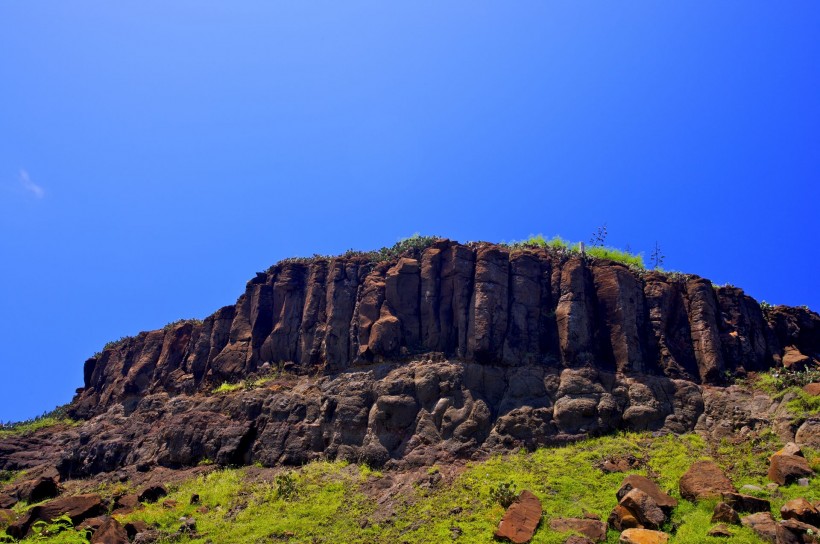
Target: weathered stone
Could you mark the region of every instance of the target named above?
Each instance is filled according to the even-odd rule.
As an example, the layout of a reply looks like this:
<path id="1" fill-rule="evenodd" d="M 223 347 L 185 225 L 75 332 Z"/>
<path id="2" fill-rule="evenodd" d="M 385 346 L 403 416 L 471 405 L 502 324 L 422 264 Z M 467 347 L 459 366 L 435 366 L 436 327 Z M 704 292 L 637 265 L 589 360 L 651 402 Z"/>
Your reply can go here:
<path id="1" fill-rule="evenodd" d="M 814 382 L 804 386 L 803 389 L 808 395 L 816 396 L 820 395 L 820 382 Z"/>
<path id="2" fill-rule="evenodd" d="M 678 505 L 678 501 L 666 493 L 664 493 L 656 483 L 649 479 L 643 476 L 633 474 L 628 476 L 623 480 L 619 489 L 616 495 L 619 501 L 632 489 L 639 489 L 651 497 L 654 501 L 667 515 Z"/>
<path id="3" fill-rule="evenodd" d="M 772 516 L 770 512 L 760 512 L 741 518 L 741 524 L 755 532 L 759 537 L 768 542 L 775 543 L 777 539 L 777 524 Z"/>
<path id="4" fill-rule="evenodd" d="M 599 520 L 572 518 L 555 518 L 550 521 L 550 527 L 553 531 L 560 532 L 567 532 L 572 531 L 580 533 L 595 542 L 602 542 L 606 540 L 606 524 Z"/>
<path id="5" fill-rule="evenodd" d="M 771 507 L 770 501 L 765 499 L 759 498 L 753 496 L 730 492 L 724 492 L 722 495 L 723 501 L 736 511 L 739 512 L 749 513 L 766 512 L 770 511 Z"/>
<path id="6" fill-rule="evenodd" d="M 713 527 L 707 532 L 707 536 L 725 538 L 729 538 L 733 536 L 733 534 L 727 525 L 723 524 L 720 524 Z"/>
<path id="7" fill-rule="evenodd" d="M 816 526 L 801 522 L 795 519 L 787 519 L 777 525 L 776 536 L 776 540 L 777 544 L 817 544 L 820 540 L 820 530 Z"/>
<path id="8" fill-rule="evenodd" d="M 595 541 L 583 536 L 574 535 L 567 538 L 564 542 L 564 544 L 595 544 Z"/>
<path id="9" fill-rule="evenodd" d="M 524 490 L 506 511 L 495 533 L 496 538 L 505 539 L 516 544 L 525 544 L 531 540 L 540 522 L 542 511 L 542 506 L 540 500 L 528 490 Z"/>
<path id="10" fill-rule="evenodd" d="M 719 523 L 719 522 L 739 525 L 741 521 L 737 512 L 730 505 L 725 502 L 718 502 L 715 507 L 713 515 L 711 519 L 711 523 Z"/>
<path id="11" fill-rule="evenodd" d="M 637 488 L 633 488 L 620 500 L 619 505 L 630 511 L 637 520 L 639 524 L 645 528 L 652 529 L 658 529 L 666 522 L 666 515 L 650 495 Z"/>
<path id="12" fill-rule="evenodd" d="M 24 481 L 15 486 L 17 499 L 31 504 L 36 503 L 58 496 L 61 491 L 59 484 L 54 477 L 43 476 L 35 479 Z"/>
<path id="13" fill-rule="evenodd" d="M 124 528 L 129 539 L 133 540 L 137 535 L 145 532 L 150 530 L 150 526 L 145 522 L 141 520 L 135 520 L 125 524 Z"/>
<path id="14" fill-rule="evenodd" d="M 94 533 L 90 542 L 92 544 L 129 544 L 129 538 L 127 532 L 117 520 L 109 516 Z"/>
<path id="15" fill-rule="evenodd" d="M 48 522 L 63 515 L 69 516 L 73 524 L 77 525 L 86 519 L 104 514 L 106 509 L 100 496 L 96 494 L 85 494 L 58 498 L 32 508 L 7 529 L 8 534 L 18 539 L 25 537 L 34 523 L 39 520 Z"/>
<path id="16" fill-rule="evenodd" d="M 810 364 L 811 360 L 807 355 L 801 353 L 799 349 L 793 346 L 787 346 L 784 351 L 782 363 L 785 368 L 792 371 L 803 371 Z"/>
<path id="17" fill-rule="evenodd" d="M 609 526 L 616 531 L 620 531 L 631 528 L 639 528 L 641 526 L 634 514 L 625 507 L 619 504 L 613 510 L 610 514 L 607 522 Z"/>
<path id="18" fill-rule="evenodd" d="M 168 494 L 167 488 L 161 484 L 155 484 L 147 487 L 140 492 L 137 498 L 139 502 L 149 503 L 153 503 L 157 501 Z"/>
<path id="19" fill-rule="evenodd" d="M 7 509 L 11 508 L 18 502 L 17 498 L 7 494 L 0 493 L 0 509 Z"/>
<path id="20" fill-rule="evenodd" d="M 731 482 L 720 468 L 713 461 L 696 461 L 682 477 L 679 483 L 680 492 L 682 497 L 688 500 L 693 501 L 708 499 L 721 498 L 721 494 L 725 492 L 735 492 L 736 490 Z"/>
<path id="21" fill-rule="evenodd" d="M 795 482 L 798 478 L 811 476 L 815 473 L 809 466 L 805 458 L 800 456 L 784 454 L 776 454 L 771 457 L 768 478 L 779 485 L 788 485 Z"/>
<path id="22" fill-rule="evenodd" d="M 811 525 L 820 526 L 820 513 L 809 501 L 804 498 L 797 498 L 787 502 L 781 507 L 780 512 L 783 519 L 793 519 Z"/>
<path id="23" fill-rule="evenodd" d="M 16 518 L 16 514 L 12 510 L 8 509 L 0 509 L 0 530 L 4 529 L 13 523 Z"/>
<path id="24" fill-rule="evenodd" d="M 666 544 L 669 540 L 669 535 L 663 532 L 638 528 L 631 529 L 628 529 L 622 532 L 619 539 L 619 544 Z"/>

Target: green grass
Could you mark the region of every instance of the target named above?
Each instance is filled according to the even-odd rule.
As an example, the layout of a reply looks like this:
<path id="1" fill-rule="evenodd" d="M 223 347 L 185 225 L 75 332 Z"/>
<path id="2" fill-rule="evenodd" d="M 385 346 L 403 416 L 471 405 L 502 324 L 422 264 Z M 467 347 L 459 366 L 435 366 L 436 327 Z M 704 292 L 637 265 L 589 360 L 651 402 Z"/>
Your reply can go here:
<path id="1" fill-rule="evenodd" d="M 611 247 L 606 247 L 594 246 L 586 249 L 586 253 L 593 258 L 606 259 L 618 262 L 641 269 L 645 269 L 645 266 L 642 253 L 637 255 Z"/>
<path id="2" fill-rule="evenodd" d="M 642 254 L 633 254 L 627 251 L 620 250 L 612 247 L 596 246 L 589 246 L 584 249 L 587 256 L 594 259 L 606 259 L 622 263 L 641 270 L 646 269 Z M 559 236 L 556 236 L 548 240 L 541 234 L 536 235 L 531 235 L 528 239 L 508 244 L 511 247 L 515 248 L 536 247 L 543 248 L 566 253 L 577 253 L 580 244 L 567 241 Z"/>
<path id="3" fill-rule="evenodd" d="M 67 416 L 66 411 L 67 405 L 57 407 L 53 410 L 31 419 L 17 422 L 0 423 L 0 439 L 6 438 L 12 436 L 24 435 L 32 433 L 40 429 L 61 425 L 73 426 L 79 424 Z"/>
<path id="4" fill-rule="evenodd" d="M 820 369 L 810 369 L 797 372 L 780 368 L 758 374 L 748 381 L 749 385 L 770 395 L 776 400 L 782 400 L 788 398 L 785 405 L 787 412 L 793 416 L 793 423 L 798 425 L 810 417 L 820 415 L 820 396 L 813 396 L 803 391 L 802 387 L 813 382 L 820 382 Z"/>
<path id="5" fill-rule="evenodd" d="M 244 388 L 244 382 L 231 383 L 227 382 L 223 382 L 220 386 L 216 387 L 212 392 L 214 394 L 224 394 L 239 390 Z"/>
<path id="6" fill-rule="evenodd" d="M 781 445 L 773 433 L 733 446 L 728 440 L 712 446 L 695 434 L 658 436 L 630 433 L 582 441 L 568 446 L 494 456 L 483 462 L 471 462 L 451 484 L 416 486 L 410 492 L 394 498 L 393 515 L 385 516 L 375 498 L 381 494 L 366 495 L 366 489 L 388 474 L 360 465 L 337 462 L 314 462 L 297 469 L 282 471 L 288 477 L 251 478 L 258 468 L 220 469 L 171 487 L 168 498 L 177 502 L 169 508 L 158 502 L 120 518 L 122 522 L 141 519 L 169 534 L 179 528 L 181 516 L 194 516 L 200 537 L 183 536 L 178 542 L 250 543 L 283 540 L 296 543 L 406 543 L 450 542 L 455 534 L 458 542 L 493 543 L 492 535 L 505 509 L 491 499 L 491 491 L 501 483 L 510 482 L 519 490 L 528 489 L 538 496 L 544 508 L 544 519 L 532 542 L 536 544 L 562 544 L 567 536 L 548 529 L 552 517 L 578 517 L 588 512 L 598 514 L 604 521 L 616 503 L 615 495 L 625 473 L 606 474 L 598 468 L 605 459 L 630 455 L 642 460 L 641 468 L 631 472 L 647 475 L 680 501 L 665 529 L 673 532 L 672 544 L 718 543 L 726 541 L 707 537 L 714 503 L 707 501 L 696 504 L 680 499 L 677 481 L 697 459 L 712 458 L 726 470 L 737 487 L 747 483 L 765 487 L 768 456 Z M 772 513 L 778 518 L 779 508 L 791 498 L 820 499 L 820 477 L 807 487 L 791 486 L 779 488 L 775 496 L 764 490 L 759 493 L 772 501 Z M 761 544 L 761 540 L 748 529 L 733 526 L 732 543 Z M 72 542 L 70 531 L 41 540 L 45 542 Z M 420 480 L 432 477 L 443 469 L 432 467 L 417 474 Z M 294 493 L 281 494 L 280 483 L 287 480 L 293 483 Z M 817 464 L 817 452 L 805 449 L 806 457 Z M 618 532 L 609 531 L 607 543 L 616 544 Z M 200 504 L 190 505 L 190 496 L 199 493 Z M 197 511 L 204 505 L 208 512 Z"/>

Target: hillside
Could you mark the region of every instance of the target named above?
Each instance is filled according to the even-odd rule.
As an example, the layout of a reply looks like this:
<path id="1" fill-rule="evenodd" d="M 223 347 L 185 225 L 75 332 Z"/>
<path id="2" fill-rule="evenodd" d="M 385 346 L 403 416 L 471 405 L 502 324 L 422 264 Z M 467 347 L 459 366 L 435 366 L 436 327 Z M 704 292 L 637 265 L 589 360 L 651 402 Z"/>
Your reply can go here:
<path id="1" fill-rule="evenodd" d="M 36 499 L 96 493 L 103 499 L 92 517 L 114 511 L 118 520 L 156 523 L 156 539 L 192 541 L 394 542 L 489 541 L 504 511 L 488 494 L 506 481 L 534 492 L 546 510 L 534 542 L 565 542 L 561 532 L 549 528 L 550 519 L 594 514 L 606 521 L 624 475 L 637 472 L 654 480 L 678 499 L 680 478 L 698 458 L 713 458 L 738 489 L 752 484 L 778 517 L 786 499 L 820 500 L 815 482 L 766 487 L 768 457 L 789 441 L 799 443 L 810 465 L 819 446 L 816 389 L 803 390 L 820 361 L 820 315 L 805 308 L 763 306 L 734 286 L 717 286 L 698 276 L 652 270 L 546 244 L 504 245 L 418 238 L 381 252 L 287 260 L 252 278 L 235 305 L 223 307 L 202 321 L 183 321 L 113 342 L 84 363 L 84 385 L 54 425 L 0 432 L 0 462 L 9 521 L 24 519 Z M 706 501 L 682 501 L 661 525 L 676 542 L 703 542 L 717 495 Z M 172 503 L 141 507 L 116 502 L 160 481 L 170 485 Z M 759 533 L 747 527 L 733 532 L 735 542 L 759 542 Z M 182 516 L 196 517 L 198 527 L 172 535 Z M 25 493 L 25 488 L 52 481 L 54 489 L 44 495 Z M 47 538 L 68 542 L 83 535 L 71 529 Z M 621 534 L 611 522 L 608 539 L 615 543 Z"/>

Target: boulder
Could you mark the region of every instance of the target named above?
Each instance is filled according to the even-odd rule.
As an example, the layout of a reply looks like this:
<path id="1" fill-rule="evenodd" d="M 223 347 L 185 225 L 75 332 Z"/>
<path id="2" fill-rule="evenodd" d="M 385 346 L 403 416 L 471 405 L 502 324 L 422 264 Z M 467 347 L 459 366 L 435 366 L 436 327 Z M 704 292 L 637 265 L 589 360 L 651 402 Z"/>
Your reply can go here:
<path id="1" fill-rule="evenodd" d="M 604 542 L 606 539 L 606 524 L 599 520 L 572 518 L 556 518 L 550 521 L 550 527 L 553 531 L 560 532 L 568 532 L 572 531 L 580 533 L 589 539 L 594 542 Z"/>
<path id="2" fill-rule="evenodd" d="M 779 485 L 788 485 L 795 482 L 800 478 L 812 476 L 814 472 L 809 466 L 805 458 L 797 455 L 781 454 L 776 454 L 771 457 L 768 478 Z"/>
<path id="3" fill-rule="evenodd" d="M 0 509 L 8 509 L 13 507 L 18 501 L 16 498 L 8 494 L 0 493 Z"/>
<path id="4" fill-rule="evenodd" d="M 18 500 L 26 502 L 30 504 L 38 503 L 51 498 L 57 497 L 61 491 L 58 481 L 52 477 L 43 476 L 38 478 L 22 482 L 16 486 L 16 495 Z"/>
<path id="5" fill-rule="evenodd" d="M 541 501 L 530 491 L 524 490 L 506 511 L 495 533 L 496 538 L 505 539 L 516 544 L 525 544 L 531 540 L 540 522 L 542 511 Z"/>
<path id="6" fill-rule="evenodd" d="M 150 530 L 150 526 L 145 522 L 141 520 L 135 520 L 125 524 L 124 528 L 129 538 L 130 539 L 134 539 L 137 535 L 145 532 Z"/>
<path id="7" fill-rule="evenodd" d="M 820 382 L 815 382 L 808 384 L 803 387 L 803 391 L 810 395 L 815 396 L 820 395 Z"/>
<path id="8" fill-rule="evenodd" d="M 781 507 L 780 511 L 781 515 L 784 520 L 793 519 L 814 526 L 820 526 L 820 513 L 809 501 L 804 498 L 797 498 L 787 502 Z"/>
<path id="9" fill-rule="evenodd" d="M 804 457 L 804 455 L 799 445 L 794 442 L 788 442 L 784 447 L 777 451 L 774 455 L 794 455 Z"/>
<path id="10" fill-rule="evenodd" d="M 816 526 L 804 523 L 794 519 L 783 520 L 777 527 L 776 534 L 776 544 L 815 544 L 820 542 L 818 535 L 820 531 Z"/>
<path id="11" fill-rule="evenodd" d="M 108 516 L 100 527 L 95 531 L 89 544 L 129 544 L 129 538 L 127 532 L 117 520 Z"/>
<path id="12" fill-rule="evenodd" d="M 742 525 L 749 528 L 754 532 L 762 539 L 767 542 L 776 543 L 777 539 L 777 524 L 772 516 L 770 512 L 760 512 L 743 517 L 741 520 Z"/>
<path id="13" fill-rule="evenodd" d="M 621 533 L 619 541 L 620 544 L 666 544 L 669 539 L 669 535 L 663 532 L 638 528 L 628 529 Z"/>
<path id="14" fill-rule="evenodd" d="M 21 539 L 28 534 L 32 525 L 39 520 L 48 522 L 63 515 L 68 515 L 75 526 L 87 519 L 104 514 L 106 509 L 100 496 L 96 494 L 85 494 L 58 498 L 32 508 L 7 529 L 7 533 L 14 538 Z"/>
<path id="15" fill-rule="evenodd" d="M 639 528 L 640 524 L 633 513 L 620 504 L 615 506 L 615 507 L 608 518 L 608 526 L 617 531 L 621 531 L 625 529 L 634 528 Z"/>
<path id="16" fill-rule="evenodd" d="M 666 522 L 666 515 L 650 495 L 636 488 L 629 491 L 621 500 L 619 505 L 631 512 L 641 526 L 650 529 L 658 529 Z"/>
<path id="17" fill-rule="evenodd" d="M 682 497 L 693 502 L 699 500 L 721 498 L 722 493 L 727 492 L 736 492 L 736 490 L 731 482 L 720 468 L 713 461 L 697 461 L 690 468 L 681 478 L 679 485 L 680 492 Z"/>
<path id="18" fill-rule="evenodd" d="M 633 474 L 626 477 L 623 481 L 616 495 L 619 501 L 628 493 L 633 489 L 639 489 L 651 497 L 658 506 L 668 515 L 678 504 L 677 500 L 661 490 L 659 486 L 653 481 L 643 476 Z"/>
<path id="19" fill-rule="evenodd" d="M 730 505 L 725 502 L 720 502 L 715 506 L 713 515 L 711 519 L 711 523 L 726 523 L 738 525 L 740 524 L 740 518 L 737 512 Z"/>
<path id="20" fill-rule="evenodd" d="M 810 357 L 809 357 L 800 352 L 800 350 L 793 346 L 787 346 L 784 351 L 784 354 L 782 359 L 782 363 L 785 368 L 794 371 L 804 371 L 811 361 Z"/>
<path id="21" fill-rule="evenodd" d="M 148 486 L 138 494 L 138 502 L 153 503 L 168 494 L 167 488 L 161 484 Z"/>
<path id="22" fill-rule="evenodd" d="M 729 492 L 722 494 L 723 501 L 737 512 L 754 513 L 763 512 L 767 512 L 771 510 L 771 505 L 768 500 L 738 493 Z"/>
<path id="23" fill-rule="evenodd" d="M 733 535 L 728 526 L 724 524 L 720 524 L 713 527 L 707 532 L 707 536 L 725 538 L 729 538 L 733 536 Z"/>
<path id="24" fill-rule="evenodd" d="M 140 506 L 140 502 L 137 494 L 128 494 L 115 498 L 113 514 L 126 514 L 131 512 Z"/>

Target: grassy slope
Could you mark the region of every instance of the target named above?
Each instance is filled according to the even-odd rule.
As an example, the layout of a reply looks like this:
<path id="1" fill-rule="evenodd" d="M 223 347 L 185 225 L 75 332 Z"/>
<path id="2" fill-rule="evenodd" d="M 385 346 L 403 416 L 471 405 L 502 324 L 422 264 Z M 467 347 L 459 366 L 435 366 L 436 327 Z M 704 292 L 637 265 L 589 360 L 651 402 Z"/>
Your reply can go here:
<path id="1" fill-rule="evenodd" d="M 711 457 L 727 469 L 737 487 L 747 483 L 765 486 L 767 458 L 779 445 L 772 435 L 735 446 L 725 443 L 710 449 L 698 435 L 655 437 L 638 434 L 624 434 L 585 441 L 569 446 L 494 457 L 487 461 L 471 463 L 452 484 L 426 489 L 417 486 L 412 494 L 395 507 L 395 515 L 377 523 L 377 504 L 362 491 L 384 475 L 368 468 L 339 462 L 315 462 L 293 471 L 299 496 L 290 501 L 277 496 L 277 483 L 246 478 L 253 469 L 223 469 L 185 482 L 173 489 L 168 498 L 177 502 L 171 509 L 158 502 L 121 518 L 122 522 L 141 519 L 172 533 L 179 527 L 181 516 L 194 516 L 201 539 L 181 538 L 181 542 L 251 543 L 276 541 L 301 542 L 360 542 L 411 543 L 450 542 L 458 534 L 457 542 L 493 542 L 492 534 L 504 510 L 489 499 L 490 489 L 501 482 L 513 481 L 518 489 L 531 489 L 542 501 L 545 517 L 533 543 L 562 543 L 568 536 L 549 531 L 548 519 L 558 516 L 581 516 L 585 511 L 596 513 L 605 520 L 616 502 L 615 495 L 624 473 L 606 474 L 597 468 L 603 459 L 631 454 L 644 461 L 643 468 L 634 472 L 651 475 L 665 489 L 678 497 L 677 481 L 695 459 Z M 681 501 L 667 530 L 678 527 L 671 541 L 678 544 L 724 542 L 720 539 L 707 537 L 713 504 Z M 811 500 L 820 499 L 820 478 L 807 488 L 792 486 L 778 489 L 777 496 L 761 493 L 771 500 L 774 515 L 785 501 L 802 495 Z M 763 542 L 746 529 L 737 527 L 732 543 L 758 543 Z M 39 541 L 56 543 L 83 542 L 79 534 L 71 531 Z M 201 505 L 189 505 L 192 493 L 200 494 Z M 608 542 L 617 543 L 618 533 L 610 530 Z M 206 514 L 197 511 L 202 505 L 210 508 Z M 808 452 L 810 460 L 817 456 L 814 452 Z"/>

